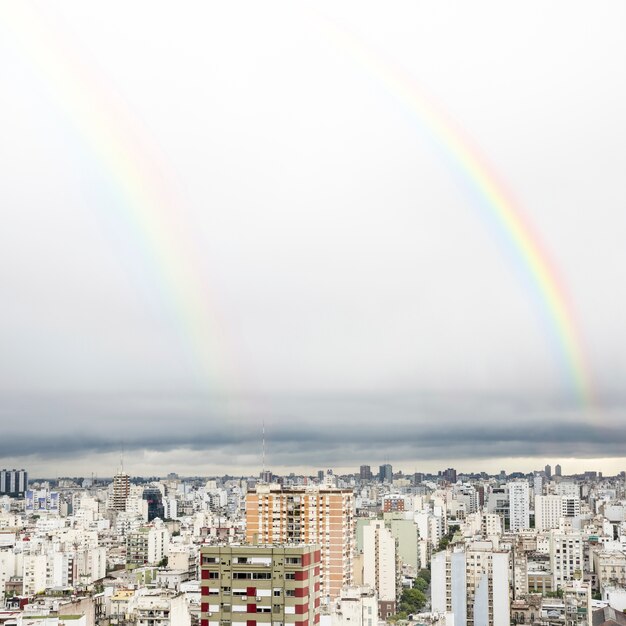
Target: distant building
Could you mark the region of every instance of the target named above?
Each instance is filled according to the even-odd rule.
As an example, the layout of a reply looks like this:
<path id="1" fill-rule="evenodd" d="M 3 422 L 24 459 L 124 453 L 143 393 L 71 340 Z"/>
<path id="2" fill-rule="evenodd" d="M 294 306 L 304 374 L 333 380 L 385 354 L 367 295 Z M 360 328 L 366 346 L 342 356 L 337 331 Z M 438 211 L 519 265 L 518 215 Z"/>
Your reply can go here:
<path id="1" fill-rule="evenodd" d="M 544 468 L 544 472 L 547 478 L 550 479 L 551 479 L 552 475 L 551 467 L 548 463 Z"/>
<path id="2" fill-rule="evenodd" d="M 439 473 L 442 479 L 454 485 L 457 481 L 457 471 L 453 468 L 448 468 Z"/>
<path id="3" fill-rule="evenodd" d="M 560 477 L 562 476 L 562 469 L 560 464 L 557 464 L 555 467 L 555 476 Z"/>
<path id="4" fill-rule="evenodd" d="M 163 500 L 161 491 L 155 487 L 148 487 L 143 490 L 142 498 L 147 501 L 148 507 L 148 521 L 150 522 L 157 518 L 163 520 L 165 517 Z"/>
<path id="5" fill-rule="evenodd" d="M 121 471 L 113 477 L 113 491 L 112 495 L 111 508 L 116 511 L 125 511 L 128 497 L 130 492 L 130 476 Z"/>
<path id="6" fill-rule="evenodd" d="M 385 464 L 380 466 L 379 467 L 379 475 L 378 477 L 380 482 L 387 483 L 393 483 L 393 472 L 391 464 Z"/>
<path id="7" fill-rule="evenodd" d="M 371 468 L 369 465 L 361 465 L 360 468 L 360 479 L 363 480 L 370 480 L 372 479 L 372 475 Z"/>
<path id="8" fill-rule="evenodd" d="M 7 495 L 11 497 L 24 497 L 28 484 L 28 474 L 24 469 L 18 470 L 15 469 L 9 470 L 4 469 L 0 471 L 0 495 Z"/>
<path id="9" fill-rule="evenodd" d="M 509 483 L 508 482 L 509 502 L 510 530 L 514 532 L 525 530 L 530 528 L 530 515 L 529 492 L 529 484 L 525 481 L 514 481 Z"/>

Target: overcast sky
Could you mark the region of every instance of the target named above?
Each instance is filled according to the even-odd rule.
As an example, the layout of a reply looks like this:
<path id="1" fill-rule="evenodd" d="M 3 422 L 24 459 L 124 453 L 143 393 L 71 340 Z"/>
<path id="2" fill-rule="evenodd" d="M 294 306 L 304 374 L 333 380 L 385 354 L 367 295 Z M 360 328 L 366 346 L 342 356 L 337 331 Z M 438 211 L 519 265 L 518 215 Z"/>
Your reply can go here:
<path id="1" fill-rule="evenodd" d="M 324 2 L 84 3 L 0 5 L 0 466 L 24 466 L 36 475 L 113 473 L 122 445 L 130 473 L 199 473 L 259 471 L 261 420 L 268 430 L 268 464 L 278 471 L 389 462 L 410 471 L 441 468 L 529 470 L 561 459 L 565 470 L 623 470 L 626 362 L 626 76 L 624 72 L 626 7 L 623 2 Z M 469 139 L 517 203 L 555 265 L 575 316 L 596 396 L 593 406 L 581 402 L 519 251 L 500 233 L 485 201 L 464 178 L 442 139 L 385 79 L 385 67 L 425 97 Z"/>

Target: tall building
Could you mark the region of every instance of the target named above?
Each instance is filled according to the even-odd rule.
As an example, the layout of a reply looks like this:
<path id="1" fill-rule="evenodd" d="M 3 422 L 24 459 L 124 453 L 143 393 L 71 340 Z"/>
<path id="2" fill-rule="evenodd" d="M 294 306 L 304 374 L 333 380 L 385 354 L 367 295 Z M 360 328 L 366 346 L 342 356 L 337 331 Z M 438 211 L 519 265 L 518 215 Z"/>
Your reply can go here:
<path id="1" fill-rule="evenodd" d="M 457 482 L 457 473 L 455 469 L 453 468 L 447 468 L 447 469 L 441 472 L 440 471 L 440 476 L 449 483 L 454 484 Z"/>
<path id="2" fill-rule="evenodd" d="M 454 626 L 510 626 L 509 579 L 509 552 L 494 550 L 491 542 L 476 542 L 463 547 L 452 550 L 444 550 L 433 555 L 431 563 L 431 588 L 432 612 L 454 612 Z"/>
<path id="3" fill-rule="evenodd" d="M 564 586 L 565 582 L 582 579 L 584 562 L 583 557 L 583 542 L 582 535 L 578 533 L 565 533 L 553 530 L 550 533 L 549 551 L 550 549 L 550 563 L 553 579 L 553 589 L 557 589 Z"/>
<path id="4" fill-rule="evenodd" d="M 200 550 L 201 568 L 201 626 L 222 626 L 227 623 L 233 626 L 282 625 L 287 626 L 313 626 L 320 621 L 320 599 L 319 595 L 320 553 L 319 546 L 305 545 L 283 546 L 204 546 Z"/>
<path id="5" fill-rule="evenodd" d="M 552 474 L 551 467 L 548 463 L 544 468 L 544 472 L 549 481 L 550 478 L 551 480 Z"/>
<path id="6" fill-rule="evenodd" d="M 562 469 L 560 464 L 557 464 L 555 467 L 555 476 L 560 477 L 562 476 Z"/>
<path id="7" fill-rule="evenodd" d="M 393 483 L 393 474 L 392 465 L 388 464 L 383 465 L 379 466 L 379 475 L 378 477 L 380 482 L 389 483 Z"/>
<path id="8" fill-rule="evenodd" d="M 23 497 L 28 487 L 28 474 L 24 469 L 18 470 L 15 469 L 9 470 L 4 469 L 0 471 L 0 495 L 7 495 L 13 497 Z"/>
<path id="9" fill-rule="evenodd" d="M 320 580 L 322 602 L 326 604 L 338 596 L 342 587 L 352 583 L 354 546 L 354 503 L 352 490 L 317 486 L 302 488 L 284 489 L 277 485 L 257 485 L 255 491 L 249 491 L 246 498 L 246 539 L 248 543 L 265 545 L 276 544 L 319 544 L 321 549 Z"/>
<path id="10" fill-rule="evenodd" d="M 397 587 L 398 570 L 397 566 L 396 541 L 391 532 L 385 525 L 382 520 L 374 520 L 363 527 L 363 583 L 376 591 L 378 597 L 379 617 L 384 620 L 396 613 Z"/>
<path id="11" fill-rule="evenodd" d="M 142 498 L 147 501 L 148 507 L 148 522 L 150 522 L 157 518 L 163 520 L 165 519 L 163 500 L 161 491 L 156 487 L 148 487 L 143 490 Z"/>
<path id="12" fill-rule="evenodd" d="M 360 468 L 360 479 L 363 480 L 370 480 L 372 479 L 372 475 L 371 468 L 369 465 L 361 465 Z"/>
<path id="13" fill-rule="evenodd" d="M 514 532 L 518 532 L 530 528 L 530 515 L 529 492 L 529 484 L 525 481 L 513 481 L 508 483 L 509 501 L 510 531 Z"/>
<path id="14" fill-rule="evenodd" d="M 111 505 L 111 509 L 118 511 L 125 511 L 127 501 L 130 491 L 130 476 L 121 471 L 113 477 L 113 489 Z"/>

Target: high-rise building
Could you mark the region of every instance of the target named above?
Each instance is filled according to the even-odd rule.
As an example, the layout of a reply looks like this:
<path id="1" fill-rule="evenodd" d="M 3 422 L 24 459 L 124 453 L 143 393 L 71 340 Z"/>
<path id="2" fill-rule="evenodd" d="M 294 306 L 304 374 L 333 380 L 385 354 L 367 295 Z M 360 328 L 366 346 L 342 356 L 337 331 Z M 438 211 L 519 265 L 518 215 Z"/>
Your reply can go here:
<path id="1" fill-rule="evenodd" d="M 454 612 L 454 626 L 510 626 L 509 581 L 509 552 L 494 550 L 491 542 L 475 542 L 463 548 L 442 551 L 433 555 L 431 565 L 431 588 L 432 610 L 439 613 Z"/>
<path id="2" fill-rule="evenodd" d="M 441 472 L 440 471 L 440 476 L 449 483 L 454 484 L 457 482 L 457 473 L 455 469 L 453 468 L 447 468 L 447 469 Z"/>
<path id="3" fill-rule="evenodd" d="M 248 492 L 246 500 L 246 539 L 248 543 L 261 545 L 280 544 L 319 544 L 321 549 L 320 580 L 322 602 L 326 604 L 337 597 L 342 587 L 352 584 L 354 544 L 354 502 L 352 490 L 317 486 L 302 488 L 283 489 L 278 485 L 257 485 L 256 490 Z"/>
<path id="4" fill-rule="evenodd" d="M 201 626 L 221 626 L 227 623 L 237 626 L 254 626 L 282 624 L 286 626 L 313 626 L 320 621 L 320 599 L 319 595 L 320 553 L 319 546 L 306 545 L 282 546 L 245 546 L 203 546 L 200 553 L 201 565 Z"/>
<path id="5" fill-rule="evenodd" d="M 148 521 L 150 522 L 155 519 L 158 518 L 162 520 L 165 518 L 163 500 L 161 490 L 155 487 L 148 487 L 143 490 L 142 498 L 147 501 L 148 507 Z"/>
<path id="6" fill-rule="evenodd" d="M 378 477 L 380 482 L 389 483 L 393 483 L 393 472 L 391 464 L 384 464 L 379 467 L 379 475 Z"/>
<path id="7" fill-rule="evenodd" d="M 24 469 L 18 470 L 15 469 L 9 470 L 4 469 L 0 471 L 0 495 L 7 495 L 13 497 L 23 497 L 28 487 L 28 474 Z"/>
<path id="8" fill-rule="evenodd" d="M 557 464 L 555 467 L 555 476 L 560 477 L 562 476 L 562 469 L 560 464 Z"/>
<path id="9" fill-rule="evenodd" d="M 551 479 L 552 476 L 551 467 L 548 463 L 544 468 L 544 472 L 547 478 L 550 479 Z"/>
<path id="10" fill-rule="evenodd" d="M 508 483 L 509 503 L 510 530 L 514 532 L 525 530 L 530 528 L 529 486 L 527 482 L 523 480 L 521 481 L 513 481 Z"/>
<path id="11" fill-rule="evenodd" d="M 110 508 L 116 511 L 125 511 L 127 501 L 130 491 L 130 476 L 121 471 L 113 477 L 113 490 L 111 504 Z"/>
<path id="12" fill-rule="evenodd" d="M 381 520 L 374 520 L 363 527 L 363 582 L 376 591 L 378 597 L 379 617 L 384 620 L 396 613 L 397 587 L 398 573 L 396 551 L 396 541 L 391 532 Z"/>
<path id="13" fill-rule="evenodd" d="M 582 578 L 584 561 L 583 560 L 583 543 L 582 535 L 578 533 L 568 533 L 552 530 L 550 533 L 550 563 L 553 579 L 553 589 L 555 590 L 562 586 L 567 582 Z"/>
<path id="14" fill-rule="evenodd" d="M 370 480 L 372 479 L 372 475 L 371 468 L 369 465 L 361 465 L 360 468 L 360 479 L 363 480 Z"/>

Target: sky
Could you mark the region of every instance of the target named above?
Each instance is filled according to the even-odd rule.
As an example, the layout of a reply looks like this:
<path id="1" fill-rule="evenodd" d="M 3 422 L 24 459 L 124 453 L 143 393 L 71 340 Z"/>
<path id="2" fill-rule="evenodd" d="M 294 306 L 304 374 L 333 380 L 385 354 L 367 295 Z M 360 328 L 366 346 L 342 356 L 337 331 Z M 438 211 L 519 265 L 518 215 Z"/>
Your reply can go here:
<path id="1" fill-rule="evenodd" d="M 565 473 L 594 469 L 612 473 L 625 469 L 626 296 L 623 289 L 626 263 L 626 75 L 625 4 L 618 2 L 353 2 L 110 2 L 106 7 L 70 0 L 61 4 L 0 2 L 0 467 L 24 467 L 36 476 L 114 474 L 123 448 L 125 469 L 136 475 L 254 473 L 261 469 L 261 431 L 265 423 L 268 467 L 281 472 L 391 464 L 408 472 L 443 469 L 528 471 L 561 461 Z M 510 226 L 524 223 L 521 240 Z"/>

